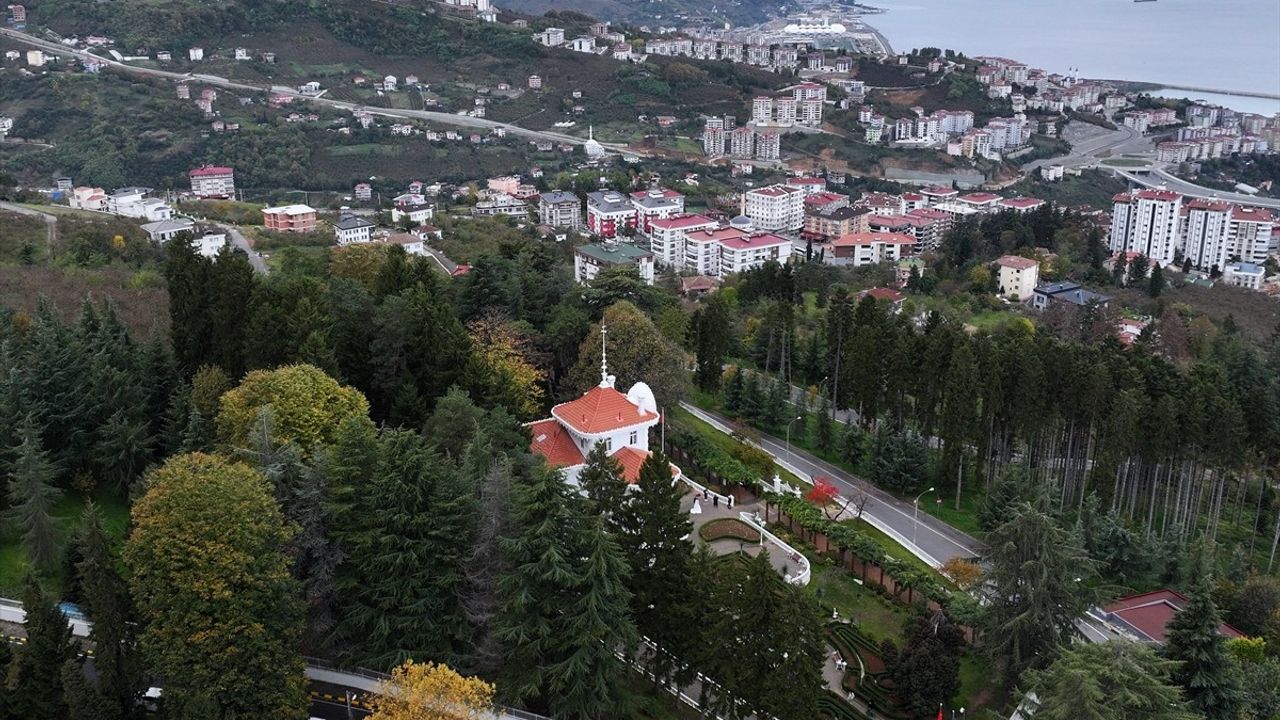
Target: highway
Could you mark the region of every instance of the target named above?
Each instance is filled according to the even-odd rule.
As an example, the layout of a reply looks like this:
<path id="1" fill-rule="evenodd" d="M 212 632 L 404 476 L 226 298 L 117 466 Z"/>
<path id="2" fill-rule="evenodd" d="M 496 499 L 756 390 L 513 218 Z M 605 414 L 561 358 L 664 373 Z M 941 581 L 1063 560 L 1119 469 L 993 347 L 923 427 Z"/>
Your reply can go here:
<path id="1" fill-rule="evenodd" d="M 1126 152 L 1150 152 L 1152 148 L 1150 139 L 1133 129 L 1121 125 L 1114 132 L 1099 128 L 1100 133 L 1072 142 L 1072 149 L 1069 155 L 1031 161 L 1022 166 L 1023 172 L 1031 172 L 1043 166 L 1054 165 L 1063 165 L 1067 167 L 1077 167 L 1096 164 L 1107 155 Z M 1068 131 L 1078 122 L 1078 120 L 1068 125 Z"/>
<path id="2" fill-rule="evenodd" d="M 1162 186 L 1186 196 L 1222 200 L 1247 205 L 1280 209 L 1280 199 L 1212 189 L 1197 185 L 1178 178 L 1165 170 L 1163 165 L 1157 165 L 1152 167 L 1149 175 L 1140 175 L 1135 172 L 1116 169 L 1116 173 L 1133 183 L 1147 187 Z"/>
<path id="3" fill-rule="evenodd" d="M 72 56 L 82 59 L 91 59 L 124 72 L 176 81 L 194 82 L 234 90 L 277 94 L 291 96 L 315 104 L 346 111 L 362 110 L 378 116 L 421 120 L 473 129 L 490 130 L 501 128 L 514 135 L 558 143 L 581 145 L 585 140 L 571 135 L 555 132 L 531 130 L 507 123 L 445 112 L 371 107 L 302 94 L 292 87 L 252 84 L 200 73 L 179 73 L 132 65 L 38 38 L 29 34 L 6 28 L 0 28 L 0 34 L 22 43 L 62 56 Z"/>

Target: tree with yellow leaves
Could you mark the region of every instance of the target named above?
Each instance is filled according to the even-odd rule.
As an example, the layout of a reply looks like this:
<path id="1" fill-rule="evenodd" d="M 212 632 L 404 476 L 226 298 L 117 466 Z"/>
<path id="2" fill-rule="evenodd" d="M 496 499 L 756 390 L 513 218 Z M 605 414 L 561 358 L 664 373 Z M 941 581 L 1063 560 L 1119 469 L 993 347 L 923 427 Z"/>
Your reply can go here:
<path id="1" fill-rule="evenodd" d="M 533 363 L 529 339 L 518 329 L 498 315 L 489 314 L 472 321 L 468 326 L 476 361 L 482 369 L 485 399 L 494 404 L 501 404 L 518 417 L 530 418 L 540 411 L 543 399 L 545 372 Z"/>
<path id="2" fill-rule="evenodd" d="M 494 686 L 480 679 L 461 675 L 445 664 L 421 663 L 407 660 L 393 670 L 390 679 L 383 682 L 372 702 L 373 710 L 369 720 L 464 720 L 487 717 L 492 713 Z"/>

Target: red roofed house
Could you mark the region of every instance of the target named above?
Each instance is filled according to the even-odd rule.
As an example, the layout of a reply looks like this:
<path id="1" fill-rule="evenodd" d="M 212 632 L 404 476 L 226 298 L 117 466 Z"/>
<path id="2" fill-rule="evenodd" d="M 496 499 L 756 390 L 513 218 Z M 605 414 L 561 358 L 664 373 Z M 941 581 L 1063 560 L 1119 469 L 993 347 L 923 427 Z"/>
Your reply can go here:
<path id="1" fill-rule="evenodd" d="M 1024 301 L 1030 298 L 1039 283 L 1039 261 L 1015 255 L 1005 255 L 996 260 L 999 271 L 997 280 L 1000 296 L 1015 301 Z"/>
<path id="2" fill-rule="evenodd" d="M 222 167 L 205 165 L 189 172 L 192 194 L 199 198 L 217 198 L 222 199 L 234 197 L 235 193 L 234 180 L 234 170 L 229 167 Z"/>
<path id="3" fill-rule="evenodd" d="M 1165 642 L 1167 625 L 1188 602 L 1186 597 L 1170 589 L 1162 589 L 1120 599 L 1103 608 L 1106 619 L 1140 641 L 1161 644 Z M 1242 633 L 1224 622 L 1219 628 L 1220 633 L 1229 638 L 1243 637 Z"/>
<path id="4" fill-rule="evenodd" d="M 655 398 L 650 388 L 645 383 L 636 383 L 625 395 L 614 388 L 615 377 L 607 373 L 607 359 L 602 364 L 602 381 L 577 399 L 554 406 L 551 411 L 552 417 L 525 424 L 531 432 L 531 451 L 544 458 L 550 467 L 563 471 L 566 482 L 575 486 L 588 454 L 597 443 L 603 443 L 609 454 L 621 463 L 627 482 L 633 484 L 637 481 L 641 464 L 649 455 L 649 430 L 660 421 Z M 673 477 L 680 477 L 680 470 L 672 464 L 671 469 Z"/>
<path id="5" fill-rule="evenodd" d="M 953 199 L 960 195 L 958 191 L 950 187 L 940 186 L 935 186 L 920 191 L 920 194 L 926 197 L 929 203 L 934 203 Z"/>
<path id="6" fill-rule="evenodd" d="M 837 238 L 831 242 L 831 252 L 826 258 L 826 262 L 835 265 L 851 265 L 856 267 L 887 262 L 896 262 L 912 252 L 917 242 L 915 238 L 901 233 L 887 232 L 869 232 L 867 233 L 851 233 Z"/>
<path id="7" fill-rule="evenodd" d="M 888 303 L 892 311 L 896 313 L 901 309 L 902 304 L 905 300 L 906 296 L 902 293 L 894 289 L 881 287 L 877 287 L 859 292 L 856 297 L 859 302 L 865 297 L 870 296 L 878 302 Z"/>
<path id="8" fill-rule="evenodd" d="M 648 232 L 651 250 L 657 262 L 663 266 L 680 268 L 684 266 L 686 253 L 686 234 L 700 230 L 708 230 L 716 227 L 719 223 L 703 215 L 682 215 L 666 218 L 653 219 L 648 222 Z"/>
<path id="9" fill-rule="evenodd" d="M 1045 204 L 1044 201 L 1038 198 L 1022 197 L 1001 199 L 997 204 L 998 209 L 1010 209 L 1020 213 L 1028 212 L 1036 209 Z"/>
<path id="10" fill-rule="evenodd" d="M 964 204 L 977 210 L 992 210 L 996 209 L 998 203 L 1002 200 L 1001 196 L 990 193 L 973 193 L 957 197 L 956 201 Z"/>

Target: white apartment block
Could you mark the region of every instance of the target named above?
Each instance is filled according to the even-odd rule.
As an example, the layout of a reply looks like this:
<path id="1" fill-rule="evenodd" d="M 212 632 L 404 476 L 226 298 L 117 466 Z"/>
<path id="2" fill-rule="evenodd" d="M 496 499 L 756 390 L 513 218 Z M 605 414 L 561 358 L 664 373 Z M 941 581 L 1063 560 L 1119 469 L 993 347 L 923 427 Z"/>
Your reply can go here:
<path id="1" fill-rule="evenodd" d="M 780 160 L 781 154 L 781 133 L 775 130 L 767 130 L 756 134 L 756 158 L 760 160 L 769 161 L 776 161 Z"/>
<path id="2" fill-rule="evenodd" d="M 1109 244 L 1112 252 L 1137 252 L 1163 266 L 1173 263 L 1179 245 L 1182 198 L 1178 193 L 1162 189 L 1150 189 L 1116 195 L 1113 199 L 1112 225 Z"/>
<path id="3" fill-rule="evenodd" d="M 750 218 L 756 228 L 771 232 L 784 232 L 797 231 L 802 228 L 804 223 L 803 200 L 805 193 L 801 190 L 783 185 L 772 185 L 765 187 L 748 190 L 742 196 L 742 214 Z"/>
<path id="4" fill-rule="evenodd" d="M 722 156 L 725 152 L 726 136 L 725 123 L 723 117 L 707 117 L 703 133 L 703 153 L 710 157 Z"/>
<path id="5" fill-rule="evenodd" d="M 189 171 L 192 194 L 199 198 L 231 198 L 235 196 L 234 171 L 231 167 L 220 167 L 206 165 Z"/>
<path id="6" fill-rule="evenodd" d="M 648 235 L 650 240 L 650 248 L 656 261 L 663 266 L 680 268 L 684 266 L 686 234 L 716 228 L 718 223 L 702 215 L 685 215 L 683 216 L 653 220 L 649 225 Z"/>
<path id="7" fill-rule="evenodd" d="M 539 219 L 540 223 L 554 227 L 576 229 L 582 226 L 582 201 L 575 193 L 558 191 L 542 193 L 539 198 Z"/>
<path id="8" fill-rule="evenodd" d="M 1221 270 L 1230 254 L 1227 240 L 1230 227 L 1231 206 L 1226 202 L 1198 199 L 1194 199 L 1187 203 L 1183 220 L 1183 257 L 1190 259 L 1193 267 L 1203 270 L 1209 270 L 1216 267 Z"/>
<path id="9" fill-rule="evenodd" d="M 756 132 L 749 126 L 743 126 L 733 130 L 730 134 L 729 151 L 730 156 L 736 158 L 752 158 L 755 154 L 755 149 Z"/>
<path id="10" fill-rule="evenodd" d="M 683 215 L 685 206 L 685 199 L 683 195 L 675 191 L 661 188 L 654 188 L 649 190 L 632 192 L 630 196 L 631 202 L 635 209 L 637 229 L 641 232 L 648 232 L 653 221 Z"/>
<path id="11" fill-rule="evenodd" d="M 343 246 L 351 244 L 370 242 L 374 223 L 359 217 L 351 215 L 347 215 L 340 218 L 334 225 L 335 238 L 338 245 Z"/>

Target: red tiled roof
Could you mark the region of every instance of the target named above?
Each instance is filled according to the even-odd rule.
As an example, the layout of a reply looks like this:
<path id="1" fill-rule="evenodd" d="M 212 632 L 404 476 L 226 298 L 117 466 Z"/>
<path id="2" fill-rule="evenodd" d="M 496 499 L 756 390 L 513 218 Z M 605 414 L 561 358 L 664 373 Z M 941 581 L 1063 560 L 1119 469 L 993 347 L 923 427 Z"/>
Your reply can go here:
<path id="1" fill-rule="evenodd" d="M 194 169 L 189 172 L 189 177 L 197 177 L 215 175 L 225 175 L 233 173 L 233 169 L 228 167 L 212 166 L 205 166 L 200 168 Z"/>
<path id="2" fill-rule="evenodd" d="M 904 299 L 905 295 L 899 291 L 888 288 L 876 287 L 862 292 L 858 294 L 859 299 L 865 296 L 870 296 L 878 301 L 886 301 L 896 303 Z"/>
<path id="3" fill-rule="evenodd" d="M 684 215 L 661 219 L 654 219 L 650 221 L 651 226 L 666 229 L 679 229 L 693 227 L 713 223 L 711 219 L 701 215 Z"/>
<path id="4" fill-rule="evenodd" d="M 738 250 L 754 247 L 766 247 L 789 244 L 790 241 L 771 233 L 761 233 L 746 237 L 728 237 L 720 241 L 723 246 Z"/>
<path id="5" fill-rule="evenodd" d="M 1043 200 L 1037 198 L 1023 197 L 1003 199 L 999 204 L 1014 208 L 1030 208 L 1037 207 L 1045 203 Z"/>
<path id="6" fill-rule="evenodd" d="M 786 183 L 793 186 L 812 185 L 825 185 L 827 181 L 823 178 L 811 177 L 795 177 L 787 179 Z"/>
<path id="7" fill-rule="evenodd" d="M 957 200 L 971 204 L 990 204 L 998 201 L 1002 199 L 1000 196 L 989 193 L 972 193 L 958 197 Z"/>
<path id="8" fill-rule="evenodd" d="M 1232 221 L 1262 222 L 1272 222 L 1274 218 L 1271 212 L 1265 209 L 1257 207 L 1248 207 L 1238 206 L 1232 209 Z"/>
<path id="9" fill-rule="evenodd" d="M 1019 256 L 1010 255 L 1006 255 L 996 259 L 996 264 L 1004 267 L 1008 267 L 1020 270 L 1028 269 L 1037 266 L 1039 263 L 1035 260 Z"/>
<path id="10" fill-rule="evenodd" d="M 1164 201 L 1168 202 L 1178 200 L 1181 196 L 1175 192 L 1167 190 L 1157 190 L 1150 189 L 1137 192 L 1137 197 L 1140 199 Z"/>
<path id="11" fill-rule="evenodd" d="M 656 413 L 644 410 L 631 403 L 625 395 L 615 389 L 596 386 L 577 399 L 552 407 L 552 416 L 582 434 L 599 434 L 643 423 L 655 422 L 660 418 Z"/>
<path id="12" fill-rule="evenodd" d="M 567 431 L 553 418 L 533 422 L 528 425 L 532 436 L 531 451 L 544 457 L 551 468 L 559 468 L 582 464 L 584 457 Z"/>
<path id="13" fill-rule="evenodd" d="M 686 240 L 694 242 L 722 242 L 733 239 L 747 237 L 747 233 L 735 228 L 721 227 L 719 228 L 703 229 L 695 230 L 686 234 Z"/>
<path id="14" fill-rule="evenodd" d="M 620 463 L 623 469 L 623 476 L 629 484 L 637 483 L 641 467 L 646 459 L 652 454 L 630 446 L 624 446 L 611 455 Z M 673 477 L 677 476 L 678 470 L 675 465 L 670 465 L 670 470 Z"/>
<path id="15" fill-rule="evenodd" d="M 830 192 L 818 192 L 810 195 L 804 199 L 805 205 L 824 205 L 828 203 L 847 199 L 847 196 L 838 193 Z"/>
<path id="16" fill-rule="evenodd" d="M 958 191 L 950 187 L 938 186 L 934 186 L 921 191 L 921 194 L 928 196 L 935 196 L 946 197 L 958 195 Z"/>
<path id="17" fill-rule="evenodd" d="M 1103 608 L 1105 612 L 1120 619 L 1138 632 L 1156 642 L 1163 644 L 1166 637 L 1166 627 L 1173 618 L 1188 602 L 1186 597 L 1170 589 L 1162 589 L 1120 599 Z M 1224 622 L 1219 628 L 1220 633 L 1230 638 L 1244 636 L 1238 630 Z"/>

